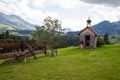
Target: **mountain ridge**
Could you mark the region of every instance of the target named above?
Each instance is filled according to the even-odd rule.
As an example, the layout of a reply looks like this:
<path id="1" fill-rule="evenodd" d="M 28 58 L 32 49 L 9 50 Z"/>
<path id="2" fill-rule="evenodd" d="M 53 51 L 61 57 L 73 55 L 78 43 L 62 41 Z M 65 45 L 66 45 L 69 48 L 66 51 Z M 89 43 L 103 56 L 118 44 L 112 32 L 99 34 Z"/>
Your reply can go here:
<path id="1" fill-rule="evenodd" d="M 33 30 L 36 28 L 34 27 L 35 25 L 30 23 L 26 21 L 20 17 L 15 15 L 8 15 L 1 12 L 0 13 L 0 23 L 2 24 L 6 24 L 12 26 L 17 29 L 24 30 Z"/>
<path id="2" fill-rule="evenodd" d="M 93 29 L 97 32 L 99 33 L 97 34 L 104 35 L 106 33 L 110 35 L 113 35 L 117 33 L 118 34 L 120 34 L 120 21 L 115 22 L 111 22 L 109 21 L 105 20 L 97 24 L 92 26 Z"/>

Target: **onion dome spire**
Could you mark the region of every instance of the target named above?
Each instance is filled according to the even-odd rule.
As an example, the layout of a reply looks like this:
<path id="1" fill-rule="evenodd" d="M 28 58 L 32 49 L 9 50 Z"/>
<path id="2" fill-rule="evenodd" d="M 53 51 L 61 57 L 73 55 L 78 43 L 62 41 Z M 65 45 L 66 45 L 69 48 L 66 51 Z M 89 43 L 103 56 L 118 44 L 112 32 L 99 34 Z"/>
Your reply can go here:
<path id="1" fill-rule="evenodd" d="M 91 22 L 93 22 L 89 19 L 91 18 L 89 16 L 87 22 L 87 27 L 90 27 L 91 26 Z"/>

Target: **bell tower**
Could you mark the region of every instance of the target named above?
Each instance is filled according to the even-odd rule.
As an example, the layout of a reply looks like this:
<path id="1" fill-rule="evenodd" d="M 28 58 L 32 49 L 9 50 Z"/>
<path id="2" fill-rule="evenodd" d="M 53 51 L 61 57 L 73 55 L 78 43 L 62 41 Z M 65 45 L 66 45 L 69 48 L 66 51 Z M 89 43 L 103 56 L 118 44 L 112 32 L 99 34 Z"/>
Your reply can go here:
<path id="1" fill-rule="evenodd" d="M 91 26 L 91 22 L 93 22 L 89 19 L 91 18 L 89 16 L 87 22 L 87 27 L 90 27 Z"/>

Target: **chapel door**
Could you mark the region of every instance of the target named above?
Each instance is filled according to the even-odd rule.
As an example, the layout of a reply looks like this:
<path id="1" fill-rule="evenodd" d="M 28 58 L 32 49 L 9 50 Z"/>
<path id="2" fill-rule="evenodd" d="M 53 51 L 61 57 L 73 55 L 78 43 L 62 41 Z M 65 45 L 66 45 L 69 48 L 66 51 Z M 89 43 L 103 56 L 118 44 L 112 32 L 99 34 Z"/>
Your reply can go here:
<path id="1" fill-rule="evenodd" d="M 90 35 L 85 35 L 85 46 L 90 46 Z"/>

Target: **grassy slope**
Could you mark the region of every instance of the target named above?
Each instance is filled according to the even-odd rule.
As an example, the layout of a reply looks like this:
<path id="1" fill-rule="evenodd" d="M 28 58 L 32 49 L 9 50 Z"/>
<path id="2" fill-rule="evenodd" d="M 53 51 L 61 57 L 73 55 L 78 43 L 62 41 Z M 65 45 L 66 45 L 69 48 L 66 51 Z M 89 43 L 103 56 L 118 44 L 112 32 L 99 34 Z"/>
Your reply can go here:
<path id="1" fill-rule="evenodd" d="M 15 30 L 15 28 L 11 26 L 5 24 L 1 24 L 0 22 L 0 29 L 1 29 L 5 30 L 3 29 L 8 30 Z"/>
<path id="2" fill-rule="evenodd" d="M 120 45 L 110 45 L 101 48 L 86 50 L 79 49 L 78 47 L 74 47 L 59 49 L 59 56 L 55 57 L 45 57 L 44 55 L 38 56 L 38 60 L 30 59 L 26 62 L 28 63 L 22 63 L 24 62 L 19 63 L 15 63 L 4 65 L 0 65 L 0 80 L 120 80 Z"/>

